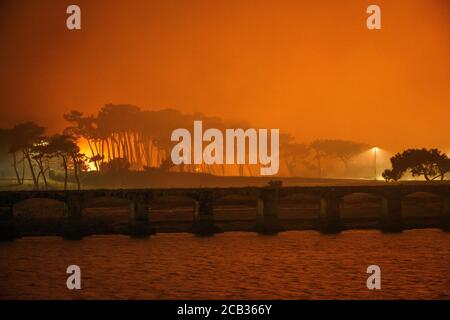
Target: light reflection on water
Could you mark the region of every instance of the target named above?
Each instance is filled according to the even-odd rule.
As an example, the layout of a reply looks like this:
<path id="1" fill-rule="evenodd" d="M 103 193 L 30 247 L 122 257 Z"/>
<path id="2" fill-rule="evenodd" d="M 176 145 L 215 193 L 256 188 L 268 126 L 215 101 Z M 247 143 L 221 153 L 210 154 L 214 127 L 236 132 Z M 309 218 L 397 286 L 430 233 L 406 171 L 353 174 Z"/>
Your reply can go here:
<path id="1" fill-rule="evenodd" d="M 223 233 L 210 238 L 201 238 L 188 234 L 158 234 L 148 239 L 134 239 L 124 236 L 92 236 L 79 241 L 65 241 L 58 237 L 33 237 L 20 239 L 10 243 L 0 243 L 0 298 L 51 299 L 91 298 L 144 299 L 278 299 L 413 298 L 450 299 L 450 234 L 434 229 L 404 231 L 400 234 L 384 234 L 378 231 L 347 231 L 337 235 L 323 235 L 313 231 L 285 232 L 275 236 L 261 236 L 253 233 L 237 232 Z M 82 273 L 82 290 L 70 292 L 66 287 L 66 267 L 71 264 L 80 265 Z M 366 267 L 372 264 L 380 265 L 382 274 L 382 291 L 369 291 L 366 287 Z"/>

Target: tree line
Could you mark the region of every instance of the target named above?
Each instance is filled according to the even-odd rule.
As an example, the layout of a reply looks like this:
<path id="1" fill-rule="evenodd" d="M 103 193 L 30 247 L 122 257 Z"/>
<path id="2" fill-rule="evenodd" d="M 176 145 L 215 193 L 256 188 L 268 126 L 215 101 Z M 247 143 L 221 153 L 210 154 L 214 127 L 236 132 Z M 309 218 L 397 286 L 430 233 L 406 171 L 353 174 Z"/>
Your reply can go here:
<path id="1" fill-rule="evenodd" d="M 69 172 L 80 189 L 80 176 L 91 167 L 96 171 L 104 171 L 120 169 L 133 170 L 150 170 L 155 169 L 167 171 L 192 172 L 203 172 L 218 175 L 226 175 L 225 165 L 209 165 L 203 164 L 200 168 L 195 165 L 181 165 L 174 168 L 169 156 L 173 143 L 170 139 L 173 129 L 191 127 L 194 120 L 202 120 L 205 127 L 223 130 L 227 128 L 250 128 L 247 122 L 232 122 L 198 113 L 185 114 L 175 109 L 143 110 L 136 106 L 128 104 L 106 104 L 94 115 L 86 115 L 82 112 L 74 110 L 62 116 L 70 124 L 61 133 L 48 136 L 45 128 L 33 122 L 20 123 L 11 128 L 0 130 L 0 142 L 11 156 L 11 160 L 18 184 L 23 184 L 26 166 L 36 189 L 42 184 L 47 189 L 51 160 L 56 159 L 64 171 L 64 188 L 67 188 Z M 307 144 L 296 142 L 292 134 L 281 134 L 280 139 L 280 156 L 290 176 L 299 176 L 299 167 L 303 166 L 309 171 L 314 171 L 319 176 L 324 176 L 323 159 L 334 159 L 340 161 L 345 168 L 349 168 L 352 158 L 369 149 L 368 144 L 334 139 L 319 139 Z M 236 165 L 239 176 L 253 175 L 251 165 Z M 80 152 L 80 141 L 85 141 L 90 151 L 85 154 Z"/>

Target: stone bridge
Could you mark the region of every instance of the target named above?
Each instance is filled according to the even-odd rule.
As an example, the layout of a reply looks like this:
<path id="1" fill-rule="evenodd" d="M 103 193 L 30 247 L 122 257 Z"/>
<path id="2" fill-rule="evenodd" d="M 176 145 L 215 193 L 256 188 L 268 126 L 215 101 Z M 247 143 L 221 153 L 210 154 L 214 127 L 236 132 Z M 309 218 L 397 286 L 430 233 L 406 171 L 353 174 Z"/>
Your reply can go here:
<path id="1" fill-rule="evenodd" d="M 255 230 L 261 233 L 276 233 L 283 230 L 278 220 L 278 205 L 280 199 L 297 194 L 315 197 L 320 200 L 319 229 L 327 234 L 341 231 L 340 203 L 345 196 L 356 193 L 372 194 L 380 197 L 382 204 L 382 213 L 379 219 L 380 228 L 385 231 L 401 231 L 403 228 L 401 200 L 406 196 L 418 192 L 432 193 L 442 200 L 441 222 L 441 229 L 450 230 L 450 184 L 416 184 L 360 186 L 318 186 L 282 187 L 280 182 L 272 182 L 266 187 L 224 188 L 170 189 L 129 189 L 107 190 L 61 191 L 8 191 L 0 192 L 0 239 L 10 239 L 19 236 L 14 227 L 13 207 L 17 203 L 30 198 L 48 198 L 64 202 L 64 209 L 62 235 L 70 239 L 78 239 L 83 237 L 82 216 L 83 208 L 90 200 L 100 197 L 116 197 L 126 199 L 130 202 L 130 235 L 135 236 L 147 236 L 153 232 L 149 220 L 149 209 L 152 201 L 164 196 L 178 196 L 189 197 L 195 202 L 194 217 L 192 231 L 200 235 L 210 235 L 220 231 L 214 224 L 214 214 L 213 209 L 215 201 L 230 195 L 243 195 L 254 199 L 257 204 L 257 217 L 255 223 Z"/>

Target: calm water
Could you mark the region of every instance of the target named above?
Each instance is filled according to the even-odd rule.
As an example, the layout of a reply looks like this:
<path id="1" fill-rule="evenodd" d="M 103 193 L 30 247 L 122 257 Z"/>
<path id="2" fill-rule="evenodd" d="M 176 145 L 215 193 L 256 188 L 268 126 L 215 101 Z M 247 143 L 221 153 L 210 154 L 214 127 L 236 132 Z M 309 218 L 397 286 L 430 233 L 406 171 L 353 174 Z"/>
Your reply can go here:
<path id="1" fill-rule="evenodd" d="M 134 239 L 124 236 L 95 236 L 86 238 L 81 241 L 65 241 L 58 237 L 25 238 L 9 243 L 0 243 L 0 298 L 22 298 L 29 299 L 42 298 L 69 299 L 74 298 L 163 299 L 172 298 L 195 299 L 257 299 L 374 298 L 417 298 L 450 299 L 450 234 L 435 230 L 412 230 L 397 234 L 383 234 L 377 231 L 350 231 L 337 235 L 322 235 L 316 232 L 287 232 L 274 236 L 262 236 L 252 233 L 224 233 L 211 238 L 199 238 L 189 234 L 159 234 L 144 240 Z M 66 287 L 66 267 L 71 264 L 80 265 L 82 273 L 82 290 L 70 292 Z M 372 264 L 380 265 L 382 274 L 382 291 L 369 291 L 366 287 L 366 267 Z"/>

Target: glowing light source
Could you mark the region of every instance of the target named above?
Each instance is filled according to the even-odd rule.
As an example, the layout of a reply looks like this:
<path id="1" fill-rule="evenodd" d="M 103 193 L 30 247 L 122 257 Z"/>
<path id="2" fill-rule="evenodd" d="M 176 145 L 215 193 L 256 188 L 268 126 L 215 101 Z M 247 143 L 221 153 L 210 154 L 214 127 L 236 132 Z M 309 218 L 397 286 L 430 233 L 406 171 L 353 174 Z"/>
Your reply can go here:
<path id="1" fill-rule="evenodd" d="M 374 180 L 377 180 L 377 154 L 379 150 L 379 148 L 377 147 L 373 147 L 372 150 L 374 154 Z"/>
<path id="2" fill-rule="evenodd" d="M 80 149 L 80 153 L 84 154 L 89 157 L 90 154 L 91 156 L 91 151 L 87 142 L 85 139 L 80 139 L 77 144 Z M 95 171 L 96 169 L 94 162 L 92 162 L 88 161 L 87 164 L 88 168 L 86 169 L 89 171 Z"/>

